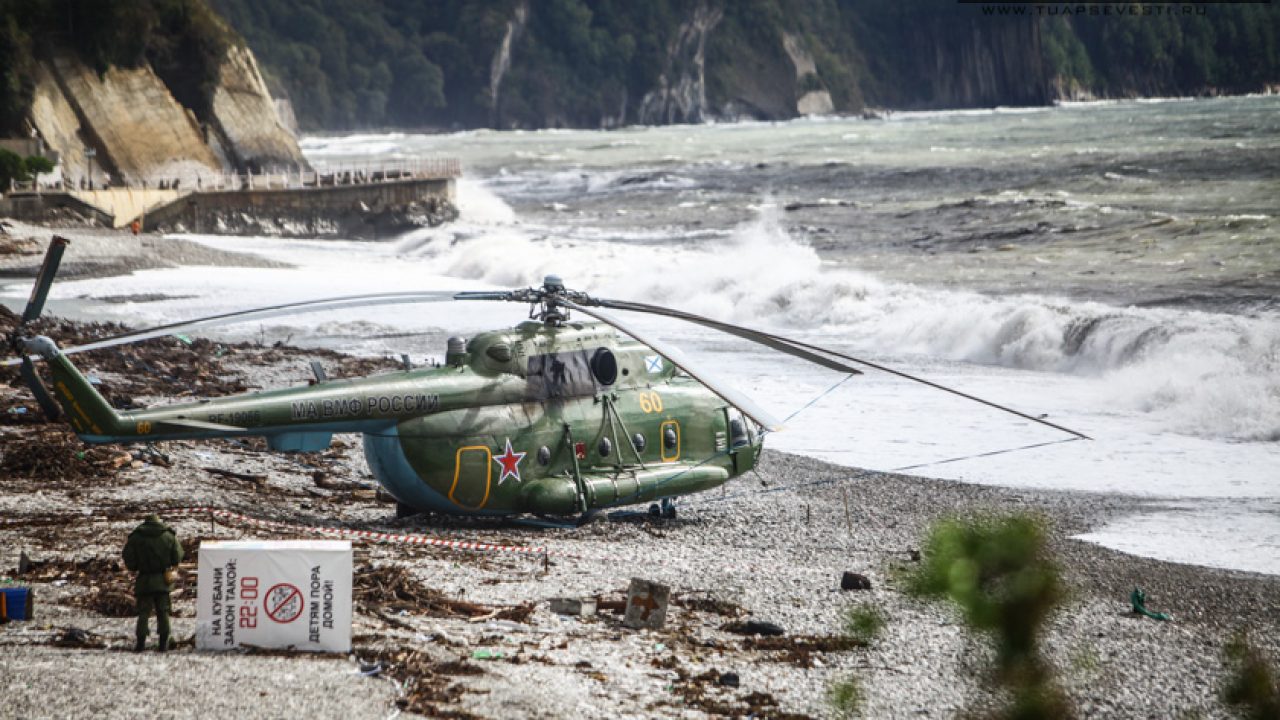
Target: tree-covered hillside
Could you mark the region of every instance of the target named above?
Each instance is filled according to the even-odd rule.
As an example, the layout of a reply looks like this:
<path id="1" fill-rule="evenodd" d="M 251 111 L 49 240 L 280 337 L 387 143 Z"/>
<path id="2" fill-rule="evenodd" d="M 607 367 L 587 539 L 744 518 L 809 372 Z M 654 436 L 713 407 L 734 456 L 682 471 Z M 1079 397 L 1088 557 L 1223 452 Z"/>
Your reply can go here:
<path id="1" fill-rule="evenodd" d="M 148 62 L 183 105 L 199 112 L 206 109 L 212 87 L 216 84 L 218 69 L 229 44 L 240 41 L 232 30 L 201 0 L 0 0 L 0 133 L 20 133 L 34 86 L 36 59 L 57 52 L 72 52 L 101 73 L 111 66 L 134 67 Z"/>
<path id="2" fill-rule="evenodd" d="M 200 112 L 227 44 L 247 40 L 276 94 L 288 96 L 304 129 L 605 126 L 743 117 L 786 118 L 803 111 L 857 112 L 865 107 L 910 108 L 1042 104 L 1059 97 L 1112 97 L 1247 92 L 1280 85 L 1280 4 L 1213 4 L 1194 7 L 1193 14 L 1026 16 L 989 14 L 979 5 L 938 0 L 326 0 L 0 0 L 0 133 L 18 130 L 30 101 L 35 58 L 58 49 L 75 51 L 92 66 L 151 64 L 184 105 Z"/>
<path id="3" fill-rule="evenodd" d="M 1254 92 L 1280 83 L 1280 6 L 1273 3 L 1271 4 L 1207 5 L 1204 15 L 1127 15 L 1105 18 L 1087 17 L 1045 19 L 1042 23 L 1044 54 L 1051 74 L 1069 91 L 1071 86 L 1095 96 L 1195 95 L 1210 92 L 1233 93 Z"/>
<path id="4" fill-rule="evenodd" d="M 794 115 L 796 98 L 811 90 L 826 90 L 836 111 L 857 111 L 865 105 L 906 108 L 974 104 L 1023 104 L 1049 101 L 1056 93 L 1085 96 L 1177 95 L 1255 90 L 1280 81 L 1280 9 L 1273 5 L 1210 5 L 1203 15 L 1000 17 L 983 14 L 980 6 L 945 0 L 541 0 L 278 0 L 210 0 L 257 52 L 270 78 L 292 98 L 303 127 L 339 129 L 388 126 L 596 126 L 649 121 L 645 102 L 664 92 L 684 104 L 682 78 L 700 80 L 706 103 L 702 117 L 745 115 L 772 117 Z M 784 35 L 792 35 L 812 58 L 817 72 L 798 77 L 784 46 Z M 705 36 L 697 37 L 699 18 L 713 21 Z M 697 119 L 699 115 L 676 111 L 675 119 Z M 695 60 L 701 50 L 702 78 Z"/>

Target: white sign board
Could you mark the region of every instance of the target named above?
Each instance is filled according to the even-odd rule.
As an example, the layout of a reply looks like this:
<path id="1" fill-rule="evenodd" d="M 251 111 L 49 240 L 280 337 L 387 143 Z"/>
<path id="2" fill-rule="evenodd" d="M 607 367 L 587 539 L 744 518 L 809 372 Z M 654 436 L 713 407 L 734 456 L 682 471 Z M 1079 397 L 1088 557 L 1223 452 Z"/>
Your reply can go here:
<path id="1" fill-rule="evenodd" d="M 202 543 L 199 549 L 196 646 L 200 650 L 230 650 L 242 645 L 311 651 L 348 652 L 351 644 L 353 558 L 350 541 L 212 541 Z"/>

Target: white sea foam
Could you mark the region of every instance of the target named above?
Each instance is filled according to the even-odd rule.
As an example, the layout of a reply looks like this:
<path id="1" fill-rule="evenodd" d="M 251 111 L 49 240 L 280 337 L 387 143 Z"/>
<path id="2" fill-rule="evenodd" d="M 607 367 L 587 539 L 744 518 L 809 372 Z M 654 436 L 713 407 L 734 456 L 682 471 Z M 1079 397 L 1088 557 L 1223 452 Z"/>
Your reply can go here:
<path id="1" fill-rule="evenodd" d="M 772 203 L 761 204 L 757 219 L 736 228 L 728 238 L 654 248 L 652 236 L 637 244 L 557 236 L 529 227 L 494 227 L 492 220 L 507 218 L 500 200 L 475 186 L 482 211 L 474 219 L 491 226 L 466 238 L 436 236 L 418 252 L 432 261 L 433 271 L 499 286 L 536 286 L 546 274 L 557 273 L 574 285 L 602 295 L 657 302 L 717 318 L 808 336 L 820 342 L 834 341 L 859 350 L 944 358 L 1015 368 L 1094 377 L 1115 406 L 1155 418 L 1169 430 L 1203 437 L 1263 441 L 1280 439 L 1280 318 L 1272 314 L 1251 317 L 1169 309 L 1125 308 L 1032 295 L 999 297 L 884 282 L 861 272 L 826 267 L 815 250 L 786 232 Z"/>

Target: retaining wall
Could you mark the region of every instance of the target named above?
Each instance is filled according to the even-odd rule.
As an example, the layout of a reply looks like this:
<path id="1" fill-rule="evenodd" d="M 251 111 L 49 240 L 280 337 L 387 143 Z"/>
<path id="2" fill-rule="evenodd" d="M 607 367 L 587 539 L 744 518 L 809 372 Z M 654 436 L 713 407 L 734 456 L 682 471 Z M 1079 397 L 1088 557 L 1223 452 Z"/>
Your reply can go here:
<path id="1" fill-rule="evenodd" d="M 304 234 L 327 234 L 350 231 L 351 219 L 366 216 L 372 218 L 420 205 L 435 207 L 452 203 L 455 197 L 454 179 L 450 178 L 420 178 L 338 186 L 205 192 L 192 193 L 160 207 L 148 210 L 145 222 L 149 229 L 182 229 L 188 232 L 235 232 L 240 218 L 257 224 L 274 223 L 281 228 L 291 225 L 301 226 Z M 323 232 L 325 227 L 333 227 L 331 233 Z M 295 234 L 283 229 L 278 234 Z M 368 236 L 357 231 L 356 236 Z"/>

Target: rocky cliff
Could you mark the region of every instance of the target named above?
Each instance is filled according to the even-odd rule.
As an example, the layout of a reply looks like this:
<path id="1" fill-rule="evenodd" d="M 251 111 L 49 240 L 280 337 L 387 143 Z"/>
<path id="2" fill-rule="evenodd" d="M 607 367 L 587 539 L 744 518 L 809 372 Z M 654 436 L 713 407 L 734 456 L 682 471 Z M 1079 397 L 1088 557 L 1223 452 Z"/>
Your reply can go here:
<path id="1" fill-rule="evenodd" d="M 69 54 L 59 54 L 44 65 L 47 71 L 40 74 L 44 84 L 36 89 L 38 95 L 50 98 L 50 106 L 72 109 L 71 118 L 63 111 L 46 115 L 33 113 L 33 124 L 50 145 L 69 161 L 73 155 L 85 161 L 85 172 L 92 164 L 97 185 L 107 176 L 117 181 L 138 182 L 153 178 L 183 176 L 194 181 L 194 175 L 218 173 L 222 167 L 203 137 L 195 117 L 181 106 L 148 66 L 131 69 L 111 68 L 101 76 Z M 97 151 L 91 163 L 85 155 L 86 147 Z M 56 143 L 75 138 L 63 148 Z"/>
<path id="2" fill-rule="evenodd" d="M 273 168 L 307 167 L 295 138 L 280 116 L 260 72 L 253 54 L 246 47 L 232 46 L 228 51 L 220 69 L 218 84 L 214 87 L 209 125 L 213 135 L 213 145 L 222 151 L 225 166 L 258 172 Z"/>
<path id="3" fill-rule="evenodd" d="M 542 6 L 517 5 L 491 64 L 506 81 L 490 83 L 491 125 L 498 127 L 613 126 L 623 124 L 662 124 L 747 119 L 776 120 L 808 115 L 862 112 L 867 106 L 893 108 L 952 108 L 1045 104 L 1052 99 L 1049 74 L 1042 60 L 1040 23 L 1029 19 L 1012 20 L 977 16 L 969 9 L 869 7 L 862 11 L 838 7 L 825 15 L 820 6 L 804 6 L 789 14 L 785 10 L 796 3 L 732 3 L 698 0 L 682 4 L 683 12 L 664 17 L 672 25 L 653 39 L 666 39 L 646 56 L 629 33 L 611 37 L 600 29 L 585 49 L 594 55 L 591 74 L 574 65 L 554 66 L 557 56 L 543 48 L 552 35 L 579 37 L 562 27 L 564 20 Z M 619 29 L 660 22 L 644 12 L 635 11 Z M 623 78 L 600 71 L 618 65 L 632 68 Z M 596 94 L 585 92 L 582 75 L 591 75 Z M 610 103 L 603 95 L 620 92 L 622 101 Z M 766 11 L 770 6 L 784 10 L 772 18 Z M 523 99 L 532 93 L 539 97 L 536 103 Z"/>
<path id="4" fill-rule="evenodd" d="M 108 180 L 131 183 L 188 182 L 229 171 L 262 170 L 267 168 L 307 166 L 294 137 L 283 127 L 251 53 L 244 47 L 228 49 L 204 119 L 180 102 L 147 63 L 134 68 L 110 67 L 100 75 L 69 52 L 55 53 L 38 64 L 29 117 L 30 124 L 62 158 L 63 177 L 74 184 L 91 177 L 96 185 Z"/>
<path id="5" fill-rule="evenodd" d="M 1033 22 L 994 22 L 986 18 L 957 18 L 925 19 L 904 35 L 897 59 L 891 63 L 873 62 L 876 71 L 866 90 L 873 105 L 903 109 L 920 108 L 952 108 L 1044 105 L 1052 99 L 1048 74 L 1042 58 L 1040 25 Z M 892 83 L 881 79 L 894 78 Z"/>
<path id="6" fill-rule="evenodd" d="M 636 114 L 636 120 L 642 124 L 663 124 L 701 122 L 714 116 L 707 104 L 705 73 L 705 49 L 707 37 L 724 15 L 721 10 L 699 5 L 689 20 L 681 25 L 669 44 L 663 68 L 653 88 L 644 93 Z"/>

